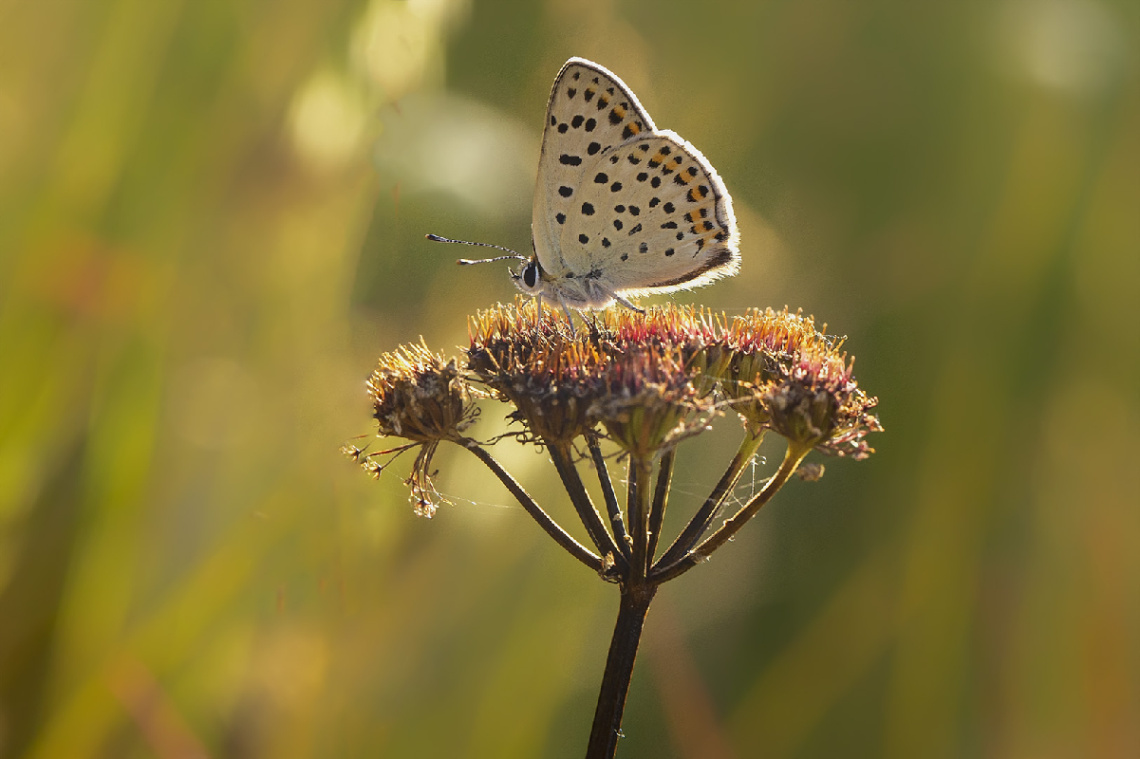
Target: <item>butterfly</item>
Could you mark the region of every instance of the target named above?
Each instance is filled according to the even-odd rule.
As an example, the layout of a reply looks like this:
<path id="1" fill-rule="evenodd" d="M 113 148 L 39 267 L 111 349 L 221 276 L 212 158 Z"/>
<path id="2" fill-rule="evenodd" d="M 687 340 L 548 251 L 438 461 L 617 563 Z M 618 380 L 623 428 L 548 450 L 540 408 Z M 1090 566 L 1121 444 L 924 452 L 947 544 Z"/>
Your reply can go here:
<path id="1" fill-rule="evenodd" d="M 520 292 L 557 301 L 569 316 L 569 309 L 602 309 L 616 302 L 640 312 L 629 297 L 691 289 L 739 272 L 738 233 L 730 197 L 715 169 L 694 146 L 670 130 L 659 130 L 629 87 L 605 67 L 577 56 L 568 60 L 556 76 L 547 107 L 532 215 L 532 258 L 515 255 L 459 263 L 480 263 L 514 257 L 525 262 L 511 275 Z M 458 242 L 429 234 L 431 240 Z"/>

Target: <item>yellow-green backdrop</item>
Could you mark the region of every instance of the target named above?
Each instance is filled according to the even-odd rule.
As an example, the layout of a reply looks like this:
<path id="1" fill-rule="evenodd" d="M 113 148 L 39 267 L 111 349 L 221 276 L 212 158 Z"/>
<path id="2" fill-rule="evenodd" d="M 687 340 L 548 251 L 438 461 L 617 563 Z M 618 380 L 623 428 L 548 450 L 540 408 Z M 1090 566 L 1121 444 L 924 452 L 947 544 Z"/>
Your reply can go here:
<path id="1" fill-rule="evenodd" d="M 848 338 L 861 384 L 882 399 L 878 453 L 867 462 L 829 461 L 821 483 L 792 483 L 716 560 L 663 589 L 651 613 L 618 755 L 632 757 L 1140 757 L 1140 98 L 1140 18 L 1128 0 L 681 2 L 677 0 L 292 0 L 66 0 L 0 3 L 0 757 L 572 757 L 582 755 L 617 595 L 552 544 L 471 457 L 443 450 L 439 484 L 452 501 L 430 521 L 412 516 L 397 464 L 374 483 L 336 452 L 341 443 L 370 429 L 363 381 L 380 352 L 419 338 L 448 353 L 466 340 L 466 315 L 514 293 L 502 264 L 459 270 L 455 250 L 423 241 L 426 231 L 529 249 L 530 201 L 544 107 L 552 77 L 569 55 L 590 57 L 622 75 L 658 122 L 694 142 L 717 167 L 734 199 L 744 242 L 740 276 L 676 299 L 737 313 L 750 306 L 800 307 Z M 729 434 L 682 446 L 672 511 L 682 515 L 714 480 L 733 445 Z M 545 457 L 517 446 L 502 453 L 506 465 L 565 520 Z M 502 410 L 487 406 L 484 431 L 503 430 Z"/>

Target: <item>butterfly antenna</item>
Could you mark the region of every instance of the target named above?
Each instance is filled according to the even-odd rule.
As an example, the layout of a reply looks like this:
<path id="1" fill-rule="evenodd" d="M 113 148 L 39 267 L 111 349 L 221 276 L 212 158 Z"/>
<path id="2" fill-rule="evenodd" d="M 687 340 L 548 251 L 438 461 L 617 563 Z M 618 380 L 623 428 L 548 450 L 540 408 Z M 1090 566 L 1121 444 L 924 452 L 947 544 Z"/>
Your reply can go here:
<path id="1" fill-rule="evenodd" d="M 426 239 L 438 242 L 486 247 L 493 248 L 505 251 L 511 254 L 511 255 L 476 260 L 468 259 L 460 259 L 456 262 L 461 265 L 468 265 L 484 263 L 510 259 L 528 261 L 529 259 L 513 250 L 502 246 L 492 244 L 459 240 L 447 238 L 432 234 L 427 234 Z"/>

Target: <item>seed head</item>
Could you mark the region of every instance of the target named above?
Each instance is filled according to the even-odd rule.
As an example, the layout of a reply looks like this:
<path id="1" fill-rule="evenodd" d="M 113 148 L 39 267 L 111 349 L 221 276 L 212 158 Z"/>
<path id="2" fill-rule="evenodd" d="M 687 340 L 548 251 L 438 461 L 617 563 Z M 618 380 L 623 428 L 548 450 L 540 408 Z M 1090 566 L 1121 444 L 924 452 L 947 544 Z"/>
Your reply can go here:
<path id="1" fill-rule="evenodd" d="M 367 389 L 374 402 L 373 416 L 377 420 L 379 435 L 401 437 L 417 443 L 426 443 L 460 439 L 463 431 L 473 422 L 475 414 L 471 389 L 457 367 L 454 359 L 447 360 L 430 352 L 423 344 L 400 346 L 396 351 L 382 354 L 377 367 L 367 382 Z"/>
<path id="2" fill-rule="evenodd" d="M 408 445 L 366 457 L 361 465 L 374 477 L 378 477 L 385 465 L 374 461 L 374 457 L 390 454 L 398 454 L 419 447 L 411 474 L 405 482 L 410 487 L 412 504 L 417 514 L 430 518 L 441 499 L 432 481 L 432 462 L 439 443 L 446 440 L 457 442 L 463 440 L 462 432 L 472 424 L 477 414 L 469 384 L 459 371 L 454 359 L 447 360 L 430 352 L 423 344 L 402 346 L 393 352 L 383 354 L 367 383 L 368 391 L 373 400 L 373 415 L 378 423 L 378 435 L 402 437 L 412 442 Z"/>
<path id="3" fill-rule="evenodd" d="M 689 336 L 676 325 L 685 321 L 684 310 L 653 311 L 650 315 L 604 312 L 596 316 L 589 330 L 575 334 L 556 313 L 535 314 L 533 300 L 480 312 L 471 322 L 468 367 L 503 400 L 517 407 L 517 415 L 534 437 L 549 444 L 564 444 L 600 424 L 614 441 L 630 452 L 647 456 L 704 427 L 694 421 L 712 402 L 702 400 L 685 357 Z"/>
<path id="4" fill-rule="evenodd" d="M 866 395 L 852 377 L 853 360 L 821 341 L 794 354 L 787 361 L 777 362 L 775 378 L 759 385 L 755 394 L 768 411 L 770 428 L 796 445 L 817 450 L 829 455 L 846 456 L 860 461 L 875 451 L 864 440 L 867 433 L 883 431 L 879 419 L 868 411 L 877 405 L 877 399 Z"/>

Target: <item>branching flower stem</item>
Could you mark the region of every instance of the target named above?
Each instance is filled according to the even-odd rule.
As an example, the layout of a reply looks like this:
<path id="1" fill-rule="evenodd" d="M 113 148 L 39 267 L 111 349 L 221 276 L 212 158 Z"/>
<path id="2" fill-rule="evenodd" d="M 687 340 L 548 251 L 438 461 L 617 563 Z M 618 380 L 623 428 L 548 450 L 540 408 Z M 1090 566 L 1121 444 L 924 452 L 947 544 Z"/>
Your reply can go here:
<path id="1" fill-rule="evenodd" d="M 644 581 L 648 574 L 649 564 L 648 548 L 649 544 L 650 484 L 652 473 L 652 459 L 631 454 L 629 467 L 630 479 L 627 508 L 629 516 L 632 541 L 629 576 L 626 584 L 638 584 Z"/>
<path id="2" fill-rule="evenodd" d="M 657 482 L 649 518 L 649 543 L 647 553 L 648 560 L 651 564 L 657 549 L 668 500 L 668 496 L 672 478 L 676 448 L 671 448 L 662 455 L 658 468 Z"/>
<path id="3" fill-rule="evenodd" d="M 608 515 L 611 523 L 616 544 L 624 556 L 628 559 L 630 551 L 630 540 L 623 517 L 600 445 L 596 434 L 589 432 L 584 436 L 595 468 L 606 505 Z"/>
<path id="4" fill-rule="evenodd" d="M 755 496 L 730 518 L 715 532 L 695 548 L 690 551 L 679 560 L 670 564 L 662 564 L 651 573 L 650 580 L 656 583 L 666 582 L 677 577 L 703 561 L 714 551 L 733 537 L 783 486 L 794 473 L 811 448 L 790 444 L 778 470 Z"/>
<path id="5" fill-rule="evenodd" d="M 861 461 L 874 452 L 864 437 L 883 428 L 871 410 L 878 403 L 855 383 L 852 358 L 802 313 L 754 309 L 733 318 L 687 307 L 602 312 L 591 319 L 592 330 L 582 334 L 553 314 L 544 314 L 533 300 L 478 313 L 470 322 L 471 344 L 463 361 L 432 353 L 422 342 L 382 354 L 367 384 L 379 436 L 406 438 L 408 445 L 367 454 L 353 445 L 343 450 L 373 478 L 404 450 L 418 449 L 408 483 L 414 513 L 430 519 L 443 499 L 433 483 L 435 454 L 441 442 L 456 442 L 482 461 L 550 537 L 572 556 L 620 590 L 620 603 L 588 744 L 587 759 L 614 759 L 639 641 L 649 607 L 661 584 L 682 575 L 724 545 L 786 484 L 810 450 Z M 478 399 L 494 398 L 514 408 L 508 418 L 524 425 L 517 439 L 544 446 L 597 554 L 575 539 L 540 506 L 488 451 L 465 432 L 479 417 Z M 711 492 L 656 562 L 679 441 L 704 432 L 724 407 L 732 407 L 744 427 L 744 439 Z M 766 430 L 788 441 L 779 469 L 746 504 L 707 536 L 760 447 Z M 619 449 L 628 467 L 625 504 L 619 502 L 600 439 Z M 582 440 L 598 477 L 606 516 L 595 506 L 578 470 Z"/>
<path id="6" fill-rule="evenodd" d="M 462 446 L 473 454 L 489 468 L 528 513 L 550 537 L 573 556 L 595 572 L 601 573 L 604 567 L 602 559 L 582 545 L 570 535 L 548 515 L 488 451 L 474 440 L 461 441 Z"/>
<path id="7" fill-rule="evenodd" d="M 592 502 L 573 462 L 571 446 L 567 443 L 553 443 L 548 443 L 548 451 L 570 499 L 589 536 L 604 558 L 607 554 L 611 555 L 620 575 L 627 564 L 626 553 L 621 550 L 605 527 L 600 515 Z"/>
<path id="8" fill-rule="evenodd" d="M 698 510 L 682 532 L 673 542 L 655 566 L 655 570 L 675 564 L 693 548 L 704 534 L 723 506 L 724 501 L 733 490 L 749 463 L 755 455 L 765 437 L 762 429 L 757 435 L 747 431 L 734 457 L 702 506 Z"/>

